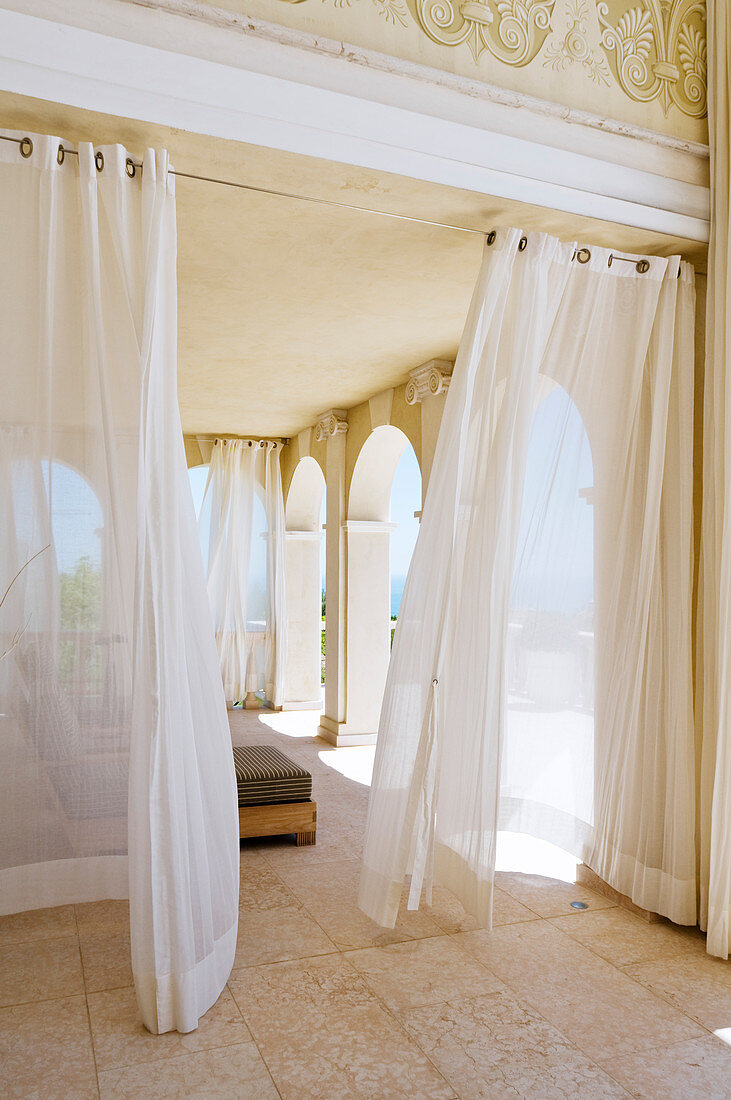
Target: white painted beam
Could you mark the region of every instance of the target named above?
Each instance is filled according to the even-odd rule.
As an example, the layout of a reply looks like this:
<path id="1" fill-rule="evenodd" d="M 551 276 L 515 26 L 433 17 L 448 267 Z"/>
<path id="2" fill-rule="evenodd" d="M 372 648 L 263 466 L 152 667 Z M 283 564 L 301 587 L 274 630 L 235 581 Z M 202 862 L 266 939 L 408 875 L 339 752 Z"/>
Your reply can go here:
<path id="1" fill-rule="evenodd" d="M 388 72 L 358 72 L 358 79 L 345 58 L 251 35 L 145 7 L 105 0 L 98 5 L 108 14 L 93 30 L 65 21 L 78 19 L 78 3 L 29 2 L 24 5 L 47 16 L 0 8 L 0 86 L 4 90 L 102 112 L 388 172 L 698 241 L 708 240 L 708 188 L 644 169 L 643 159 L 652 160 L 650 147 L 638 141 L 637 167 L 599 156 L 595 134 L 591 156 L 498 131 L 478 121 L 473 100 L 453 89 L 429 85 L 421 98 L 414 96 L 414 81 Z M 606 149 L 610 154 L 613 135 L 607 134 Z"/>

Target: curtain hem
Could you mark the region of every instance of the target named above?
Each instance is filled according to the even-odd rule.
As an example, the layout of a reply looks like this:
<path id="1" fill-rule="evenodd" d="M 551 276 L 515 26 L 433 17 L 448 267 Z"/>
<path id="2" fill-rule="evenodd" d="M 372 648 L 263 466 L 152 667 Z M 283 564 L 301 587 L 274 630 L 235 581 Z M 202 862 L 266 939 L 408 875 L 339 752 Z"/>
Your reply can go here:
<path id="1" fill-rule="evenodd" d="M 0 916 L 28 910 L 113 899 L 127 899 L 129 895 L 128 864 L 127 855 L 104 855 L 56 860 L 0 870 Z"/>
<path id="2" fill-rule="evenodd" d="M 185 1034 L 196 1029 L 200 1019 L 216 1002 L 223 991 L 233 965 L 237 938 L 238 924 L 234 923 L 227 932 L 216 940 L 211 951 L 191 969 L 181 974 L 156 975 L 148 971 L 143 973 L 135 971 L 134 976 L 138 1003 L 145 1027 L 153 1034 L 161 1034 L 175 1030 Z"/>

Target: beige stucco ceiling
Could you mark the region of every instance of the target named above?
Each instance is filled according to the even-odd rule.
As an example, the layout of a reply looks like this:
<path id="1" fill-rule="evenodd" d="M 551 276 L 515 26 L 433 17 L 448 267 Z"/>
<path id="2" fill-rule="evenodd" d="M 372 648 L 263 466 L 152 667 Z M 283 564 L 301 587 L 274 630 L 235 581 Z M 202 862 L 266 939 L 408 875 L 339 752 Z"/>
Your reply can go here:
<path id="1" fill-rule="evenodd" d="M 404 381 L 409 370 L 432 358 L 453 359 L 481 255 L 482 237 L 179 178 L 176 182 L 179 235 L 179 392 L 184 431 L 191 433 L 219 433 L 289 436 L 312 423 L 319 413 L 331 407 L 350 408 L 382 389 Z M 696 262 L 703 259 L 701 246 L 631 229 L 396 176 L 88 112 L 0 93 L 0 127 L 56 133 L 70 141 L 120 142 L 136 153 L 148 145 L 166 145 L 179 170 L 472 227 L 513 224 L 628 250 L 667 254 L 677 250 Z"/>

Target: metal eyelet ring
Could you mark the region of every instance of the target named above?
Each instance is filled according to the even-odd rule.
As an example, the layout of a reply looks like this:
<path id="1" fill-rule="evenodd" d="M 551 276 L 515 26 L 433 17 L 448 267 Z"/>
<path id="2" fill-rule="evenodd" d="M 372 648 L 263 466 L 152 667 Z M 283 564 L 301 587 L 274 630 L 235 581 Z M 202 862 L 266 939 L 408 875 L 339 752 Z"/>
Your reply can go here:
<path id="1" fill-rule="evenodd" d="M 642 259 L 636 263 L 636 271 L 641 274 L 645 273 L 650 269 L 650 264 L 648 260 Z"/>
<path id="2" fill-rule="evenodd" d="M 57 152 L 57 162 L 60 166 L 63 164 L 65 157 L 65 150 L 62 144 L 59 144 Z"/>
<path id="3" fill-rule="evenodd" d="M 101 172 L 104 167 L 104 157 L 102 151 L 97 151 L 95 155 L 95 163 L 97 171 Z"/>
<path id="4" fill-rule="evenodd" d="M 613 254 L 610 253 L 609 257 L 608 258 L 608 265 L 607 263 L 608 268 L 611 268 L 613 260 Z"/>
<path id="5" fill-rule="evenodd" d="M 588 248 L 582 247 L 575 252 L 575 258 L 579 263 L 584 264 L 588 263 L 591 258 L 591 253 Z"/>
<path id="6" fill-rule="evenodd" d="M 134 178 L 136 173 L 136 166 L 132 158 L 127 158 L 125 164 L 126 162 L 126 172 L 129 178 Z"/>
<path id="7" fill-rule="evenodd" d="M 19 144 L 20 153 L 23 158 L 27 159 L 33 154 L 33 141 L 28 137 L 24 137 Z"/>
<path id="8" fill-rule="evenodd" d="M 527 237 L 523 236 L 519 241 L 518 250 L 520 253 L 526 249 L 528 241 L 527 242 Z"/>
<path id="9" fill-rule="evenodd" d="M 487 234 L 486 239 L 487 246 L 491 246 L 494 242 L 496 238 L 496 231 L 492 230 Z"/>

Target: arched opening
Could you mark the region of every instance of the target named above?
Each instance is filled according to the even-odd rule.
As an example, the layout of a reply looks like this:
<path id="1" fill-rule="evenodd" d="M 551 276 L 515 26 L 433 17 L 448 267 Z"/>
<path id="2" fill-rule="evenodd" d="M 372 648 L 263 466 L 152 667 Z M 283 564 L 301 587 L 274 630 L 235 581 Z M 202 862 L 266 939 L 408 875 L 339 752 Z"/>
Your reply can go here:
<path id="1" fill-rule="evenodd" d="M 355 465 L 351 482 L 347 524 L 347 726 L 349 735 L 374 738 L 377 730 L 393 635 L 392 616 L 397 615 L 406 574 L 418 531 L 418 514 L 421 504 L 421 477 L 415 453 L 406 435 L 393 425 L 377 427 L 364 443 Z"/>
<path id="2" fill-rule="evenodd" d="M 58 679 L 65 689 L 84 697 L 102 693 L 104 672 L 103 647 L 98 643 L 104 620 L 103 561 L 104 518 L 102 506 L 96 494 L 84 476 L 72 467 L 60 462 L 41 462 L 44 486 L 49 505 L 53 551 L 58 579 Z"/>
<path id="3" fill-rule="evenodd" d="M 326 493 L 324 475 L 316 460 L 308 456 L 301 459 L 294 472 L 285 505 L 287 535 L 288 647 L 286 678 L 285 709 L 320 709 L 322 704 L 322 687 L 325 671 L 325 570 L 323 529 Z"/>
<path id="4" fill-rule="evenodd" d="M 502 869 L 534 872 L 575 881 L 576 856 L 593 821 L 594 726 L 594 554 L 593 463 L 588 435 L 578 408 L 564 389 L 543 379 L 542 397 L 536 405 L 530 430 L 521 516 L 511 594 L 507 644 L 508 707 L 501 787 L 501 829 L 497 858 Z"/>

